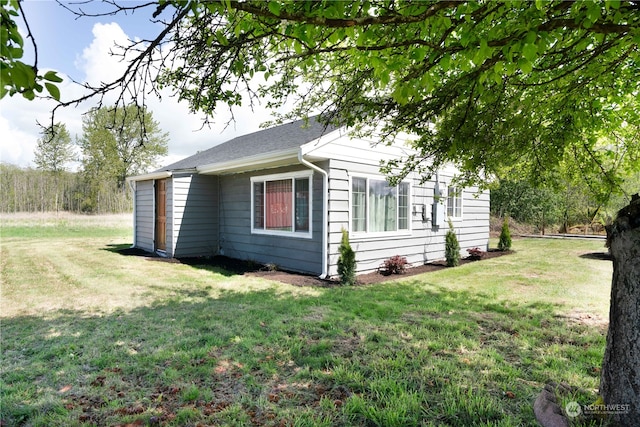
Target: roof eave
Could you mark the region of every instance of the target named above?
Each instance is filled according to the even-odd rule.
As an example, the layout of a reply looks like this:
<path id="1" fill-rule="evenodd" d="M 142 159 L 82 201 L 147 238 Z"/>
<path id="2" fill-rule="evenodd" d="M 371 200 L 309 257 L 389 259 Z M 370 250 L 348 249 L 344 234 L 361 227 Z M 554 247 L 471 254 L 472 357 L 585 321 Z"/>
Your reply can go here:
<path id="1" fill-rule="evenodd" d="M 132 181 L 140 181 L 160 179 L 167 178 L 172 176 L 172 171 L 159 171 L 135 176 L 127 177 L 126 180 L 131 182 Z"/>
<path id="2" fill-rule="evenodd" d="M 210 174 L 212 175 L 230 173 L 236 173 L 253 170 L 289 165 L 298 163 L 298 156 L 299 148 L 285 150 L 252 156 L 251 156 L 224 162 L 213 163 L 199 166 L 196 168 L 198 173 L 203 174 Z"/>

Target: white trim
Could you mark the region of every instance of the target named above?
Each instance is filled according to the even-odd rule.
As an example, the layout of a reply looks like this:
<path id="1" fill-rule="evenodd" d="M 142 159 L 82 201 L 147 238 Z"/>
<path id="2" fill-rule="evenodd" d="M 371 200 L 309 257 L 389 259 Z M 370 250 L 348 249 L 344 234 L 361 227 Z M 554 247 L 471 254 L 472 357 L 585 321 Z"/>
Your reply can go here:
<path id="1" fill-rule="evenodd" d="M 338 140 L 349 133 L 342 127 L 334 130 L 328 133 L 324 134 L 318 138 L 308 142 L 300 146 L 299 151 L 299 156 L 298 158 L 301 163 L 309 163 L 303 156 L 308 156 L 313 157 L 313 152 L 329 144 Z M 323 155 L 321 159 L 326 159 Z"/>
<path id="2" fill-rule="evenodd" d="M 313 171 L 311 170 L 256 176 L 250 177 L 250 192 L 251 196 L 250 201 L 251 205 L 250 209 L 251 225 L 251 234 L 269 235 L 276 236 L 290 237 L 311 239 L 313 232 Z M 255 218 L 254 205 L 255 199 L 254 184 L 258 182 L 262 183 L 270 181 L 283 180 L 290 180 L 294 182 L 292 188 L 295 194 L 295 179 L 306 178 L 309 182 L 309 198 L 308 211 L 309 227 L 308 231 L 284 231 L 255 228 Z M 293 201 L 292 206 L 293 208 L 291 213 L 293 228 L 295 228 L 295 197 L 292 193 Z"/>
<path id="3" fill-rule="evenodd" d="M 459 222 L 463 220 L 464 212 L 464 196 L 463 198 L 464 192 L 464 188 L 448 183 L 447 182 L 444 194 L 445 215 L 447 219 L 451 219 L 452 222 Z M 449 208 L 449 189 L 452 188 L 457 189 L 459 193 L 460 205 L 460 215 L 455 217 L 455 206 L 452 208 L 454 215 L 450 216 L 448 212 Z"/>
<path id="4" fill-rule="evenodd" d="M 135 181 L 153 180 L 167 178 L 172 176 L 173 172 L 171 171 L 162 171 L 158 172 L 154 172 L 137 176 L 127 177 L 126 180 L 130 182 Z"/>
<path id="5" fill-rule="evenodd" d="M 383 238 L 390 238 L 410 236 L 412 233 L 412 227 L 411 208 L 413 197 L 412 179 L 408 178 L 404 179 L 400 182 L 408 184 L 407 217 L 407 229 L 397 229 L 393 231 L 372 232 L 368 231 L 353 231 L 353 178 L 366 179 L 366 198 L 368 201 L 369 185 L 370 180 L 381 181 L 386 181 L 384 176 L 364 173 L 356 173 L 349 175 L 348 206 L 349 215 L 348 216 L 350 236 L 355 240 Z M 365 226 L 366 230 L 370 230 L 369 222 L 370 218 L 368 205 L 367 203 L 365 217 L 366 222 Z M 397 211 L 399 213 L 399 197 L 396 189 Z M 396 215 L 396 227 L 398 227 L 399 217 Z"/>
<path id="6" fill-rule="evenodd" d="M 260 181 L 258 182 L 267 181 L 280 180 L 284 179 L 293 178 L 293 179 L 298 178 L 303 178 L 312 176 L 313 172 L 311 171 L 306 170 L 302 171 L 297 171 L 287 172 L 275 174 L 262 175 L 258 175 L 250 177 L 251 182 Z"/>
<path id="7" fill-rule="evenodd" d="M 211 174 L 227 172 L 237 172 L 241 171 L 263 169 L 265 165 L 282 166 L 290 164 L 297 163 L 298 148 L 263 154 L 261 154 L 223 162 L 213 163 L 196 167 L 197 172 L 201 174 Z"/>

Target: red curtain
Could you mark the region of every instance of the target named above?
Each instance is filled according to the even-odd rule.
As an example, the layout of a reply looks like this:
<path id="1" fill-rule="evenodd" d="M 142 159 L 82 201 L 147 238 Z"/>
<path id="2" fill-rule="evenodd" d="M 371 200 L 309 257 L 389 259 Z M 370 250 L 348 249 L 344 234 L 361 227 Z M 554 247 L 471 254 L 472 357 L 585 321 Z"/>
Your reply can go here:
<path id="1" fill-rule="evenodd" d="M 276 181 L 266 181 L 266 229 L 277 230 L 292 230 L 292 180 L 280 180 Z"/>

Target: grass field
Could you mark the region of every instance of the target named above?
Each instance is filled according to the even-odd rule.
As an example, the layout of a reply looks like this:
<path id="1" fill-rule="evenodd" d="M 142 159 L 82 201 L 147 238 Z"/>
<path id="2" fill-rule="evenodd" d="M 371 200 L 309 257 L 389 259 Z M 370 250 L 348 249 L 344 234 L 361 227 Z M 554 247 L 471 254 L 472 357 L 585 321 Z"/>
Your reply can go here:
<path id="1" fill-rule="evenodd" d="M 585 405 L 595 401 L 603 352 L 612 263 L 584 255 L 603 251 L 602 242 L 525 239 L 514 240 L 514 254 L 419 276 L 409 276 L 377 285 L 341 288 L 297 287 L 254 277 L 233 274 L 207 266 L 192 266 L 121 255 L 116 251 L 131 244 L 130 217 L 105 217 L 101 219 L 5 217 L 2 224 L 1 256 L 2 296 L 0 303 L 2 354 L 0 377 L 0 415 L 3 426 L 134 425 L 175 426 L 190 425 L 355 426 L 488 425 L 511 426 L 536 425 L 531 404 L 545 383 L 565 381 L 578 389 L 569 398 Z M 574 425 L 593 425 L 593 421 L 576 418 Z"/>

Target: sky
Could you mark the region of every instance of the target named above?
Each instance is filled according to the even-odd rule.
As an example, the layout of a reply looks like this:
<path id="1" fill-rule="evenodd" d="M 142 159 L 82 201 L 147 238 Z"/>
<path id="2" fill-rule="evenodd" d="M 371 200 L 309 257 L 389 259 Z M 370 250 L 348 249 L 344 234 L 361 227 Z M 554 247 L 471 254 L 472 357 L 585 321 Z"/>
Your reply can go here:
<path id="1" fill-rule="evenodd" d="M 59 85 L 62 100 L 72 99 L 83 93 L 82 88 L 71 82 L 105 82 L 113 80 L 125 65 L 109 53 L 116 41 L 123 45 L 129 39 L 150 39 L 161 31 L 162 27 L 149 21 L 152 12 L 151 8 L 126 15 L 76 18 L 73 14 L 52 0 L 28 0 L 23 3 L 24 12 L 36 42 L 38 55 L 38 67 L 42 73 L 54 69 L 65 81 Z M 224 106 L 216 116 L 213 125 L 203 128 L 202 114 L 190 113 L 185 102 L 181 103 L 167 90 L 161 100 L 154 97 L 149 99 L 148 106 L 161 130 L 169 134 L 168 155 L 158 161 L 157 167 L 168 164 L 238 136 L 260 130 L 260 124 L 272 119 L 267 109 L 258 106 L 253 108 L 243 107 L 234 111 L 235 122 L 228 126 L 229 113 Z M 30 102 L 16 94 L 12 97 L 6 96 L 0 101 L 0 161 L 24 167 L 33 166 L 34 152 L 38 139 L 42 136 L 38 122 L 45 125 L 50 123 L 50 111 L 55 105 L 51 100 L 38 99 Z M 82 135 L 82 116 L 91 108 L 97 105 L 97 99 L 80 105 L 56 110 L 56 122 L 63 122 L 74 140 Z M 76 1 L 86 12 L 102 11 L 107 6 L 98 2 Z M 20 19 L 18 23 L 25 41 L 25 62 L 34 57 L 31 44 L 26 38 L 26 28 Z M 120 0 L 125 5 L 135 4 L 133 0 Z"/>

